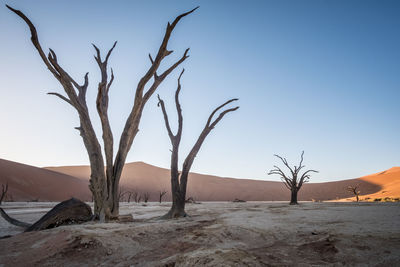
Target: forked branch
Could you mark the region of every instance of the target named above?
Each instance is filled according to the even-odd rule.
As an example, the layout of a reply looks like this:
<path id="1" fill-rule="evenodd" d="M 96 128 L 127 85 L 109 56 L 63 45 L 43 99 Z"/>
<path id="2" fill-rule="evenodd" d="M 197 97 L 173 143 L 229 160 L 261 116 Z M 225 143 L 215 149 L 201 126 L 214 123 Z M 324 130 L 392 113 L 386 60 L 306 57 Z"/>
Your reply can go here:
<path id="1" fill-rule="evenodd" d="M 146 103 L 156 90 L 162 81 L 175 69 L 189 57 L 188 54 L 189 49 L 186 49 L 182 57 L 169 67 L 160 75 L 157 74 L 158 69 L 163 59 L 174 51 L 167 50 L 168 44 L 171 34 L 178 23 L 181 19 L 195 11 L 198 7 L 193 9 L 176 17 L 172 23 L 173 24 L 168 23 L 166 29 L 162 42 L 158 50 L 157 54 L 154 59 L 149 53 L 151 65 L 145 74 L 140 80 L 136 88 L 135 98 L 133 107 L 126 122 L 120 141 L 118 151 L 115 158 L 114 169 L 114 176 L 119 177 L 122 171 L 122 167 L 125 162 L 127 154 L 132 144 L 134 138 L 139 130 L 138 125 L 144 106 Z M 145 87 L 152 77 L 154 78 L 153 82 L 145 94 L 144 91 Z"/>

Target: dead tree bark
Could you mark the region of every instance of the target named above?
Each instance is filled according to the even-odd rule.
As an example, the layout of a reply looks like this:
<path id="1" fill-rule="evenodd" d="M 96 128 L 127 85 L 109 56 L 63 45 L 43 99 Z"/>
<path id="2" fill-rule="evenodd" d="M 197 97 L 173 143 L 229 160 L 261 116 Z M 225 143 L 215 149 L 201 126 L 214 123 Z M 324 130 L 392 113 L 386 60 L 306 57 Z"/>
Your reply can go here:
<path id="1" fill-rule="evenodd" d="M 77 111 L 81 125 L 75 128 L 80 132 L 89 157 L 91 172 L 89 187 L 93 195 L 94 201 L 94 215 L 101 221 L 117 218 L 119 214 L 118 188 L 121 175 L 127 155 L 138 132 L 142 113 L 146 103 L 160 85 L 170 73 L 189 57 L 187 48 L 180 58 L 163 72 L 158 75 L 158 70 L 164 58 L 174 52 L 167 49 L 168 42 L 175 27 L 181 19 L 195 11 L 198 7 L 190 11 L 177 16 L 173 22 L 167 24 L 165 34 L 156 56 L 154 59 L 149 55 L 151 66 L 137 84 L 133 107 L 126 121 L 125 126 L 120 138 L 118 150 L 115 157 L 113 152 L 114 142 L 108 116 L 108 94 L 114 78 L 113 70 L 108 80 L 108 60 L 117 43 L 116 41 L 103 60 L 99 49 L 93 44 L 96 53 L 95 58 L 101 73 L 101 80 L 98 85 L 98 90 L 96 102 L 97 111 L 101 122 L 105 161 L 105 165 L 100 144 L 93 127 L 86 102 L 86 93 L 88 86 L 88 72 L 84 77 L 84 83 L 80 85 L 60 66 L 55 52 L 51 48 L 47 58 L 40 44 L 35 26 L 21 11 L 6 6 L 26 22 L 30 29 L 32 42 L 44 63 L 64 89 L 66 96 L 54 92 L 48 93 L 58 97 L 68 103 Z"/>
<path id="2" fill-rule="evenodd" d="M 25 232 L 35 231 L 47 229 L 57 227 L 61 225 L 81 223 L 83 222 L 90 221 L 93 217 L 92 211 L 90 207 L 85 203 L 77 199 L 72 198 L 58 204 L 37 221 L 33 224 L 24 223 L 13 218 L 6 214 L 4 210 L 0 208 L 0 213 L 2 217 L 10 223 L 17 226 L 25 228 Z"/>
<path id="3" fill-rule="evenodd" d="M 358 191 L 359 185 L 354 185 L 356 186 L 349 186 L 347 187 L 347 191 L 348 191 L 354 194 L 356 198 L 356 202 L 359 202 L 359 197 L 360 193 L 359 189 Z"/>
<path id="4" fill-rule="evenodd" d="M 0 198 L 0 205 L 1 205 L 7 194 L 8 190 L 8 181 L 6 184 L 2 184 L 2 190 Z"/>
<path id="5" fill-rule="evenodd" d="M 160 191 L 159 194 L 159 203 L 162 203 L 162 199 L 165 194 L 168 192 L 164 190 L 162 191 Z"/>
<path id="6" fill-rule="evenodd" d="M 291 192 L 291 196 L 290 205 L 294 205 L 298 204 L 297 196 L 299 191 L 303 184 L 309 181 L 310 177 L 310 173 L 313 172 L 317 173 L 318 171 L 313 170 L 309 170 L 305 171 L 301 176 L 299 171 L 306 166 L 303 163 L 304 150 L 301 155 L 301 159 L 299 165 L 292 168 L 288 163 L 286 159 L 278 155 L 273 155 L 278 157 L 289 170 L 291 175 L 286 175 L 279 166 L 275 166 L 267 175 L 272 175 L 274 174 L 279 175 L 281 179 L 284 184 Z"/>
<path id="7" fill-rule="evenodd" d="M 172 205 L 170 211 L 162 217 L 165 218 L 186 217 L 185 206 L 186 194 L 188 175 L 194 160 L 206 137 L 217 124 L 227 113 L 237 110 L 238 106 L 233 108 L 227 109 L 220 113 L 218 117 L 213 121 L 213 116 L 222 108 L 232 102 L 239 99 L 233 99 L 229 100 L 214 110 L 209 117 L 204 128 L 201 133 L 196 142 L 185 159 L 181 173 L 178 170 L 178 159 L 179 147 L 182 135 L 183 118 L 181 106 L 179 100 L 179 95 L 181 88 L 180 80 L 184 72 L 184 68 L 179 76 L 177 89 L 175 95 L 175 101 L 178 117 L 178 129 L 175 135 L 172 132 L 169 122 L 168 116 L 165 107 L 164 101 L 158 96 L 159 101 L 158 104 L 161 108 L 169 138 L 170 138 L 172 146 L 171 163 L 171 179 Z"/>

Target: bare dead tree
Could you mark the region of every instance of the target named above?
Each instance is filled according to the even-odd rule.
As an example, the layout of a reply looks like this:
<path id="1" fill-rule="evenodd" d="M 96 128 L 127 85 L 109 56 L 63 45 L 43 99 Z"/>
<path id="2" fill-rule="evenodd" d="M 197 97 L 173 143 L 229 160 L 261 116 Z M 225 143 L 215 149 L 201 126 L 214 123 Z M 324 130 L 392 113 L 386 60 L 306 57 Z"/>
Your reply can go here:
<path id="1" fill-rule="evenodd" d="M 128 197 L 127 201 L 129 204 L 133 193 L 134 192 L 129 191 L 126 193 L 128 193 Z"/>
<path id="2" fill-rule="evenodd" d="M 149 199 L 150 195 L 148 192 L 145 192 L 143 195 L 144 202 L 147 203 Z"/>
<path id="3" fill-rule="evenodd" d="M 359 196 L 361 191 L 358 190 L 359 186 L 360 185 L 356 185 L 352 186 L 348 186 L 347 188 L 347 192 L 348 191 L 354 194 L 356 198 L 356 201 L 359 202 Z"/>
<path id="4" fill-rule="evenodd" d="M 165 107 L 164 101 L 158 96 L 159 101 L 157 106 L 161 106 L 166 128 L 172 145 L 171 164 L 171 189 L 173 202 L 170 211 L 162 218 L 169 218 L 182 217 L 186 216 L 185 207 L 186 192 L 187 186 L 188 175 L 193 162 L 205 139 L 210 132 L 227 113 L 232 112 L 238 109 L 238 106 L 233 108 L 227 109 L 221 112 L 217 118 L 213 121 L 214 115 L 221 109 L 232 102 L 239 99 L 230 99 L 218 107 L 212 112 L 207 121 L 205 126 L 197 140 L 187 156 L 183 164 L 182 172 L 179 174 L 178 167 L 178 159 L 179 147 L 182 135 L 183 118 L 181 106 L 179 100 L 179 95 L 181 88 L 180 80 L 184 72 L 184 68 L 179 76 L 177 89 L 175 95 L 175 101 L 178 117 L 178 129 L 175 135 L 172 132 L 169 122 L 168 116 Z"/>
<path id="5" fill-rule="evenodd" d="M 120 138 L 118 150 L 114 159 L 114 140 L 108 116 L 109 91 L 114 79 L 112 68 L 110 80 L 107 65 L 111 54 L 117 43 L 116 41 L 103 59 L 97 46 L 93 45 L 96 52 L 95 58 L 101 73 L 101 80 L 98 85 L 98 90 L 96 102 L 97 111 L 101 121 L 105 160 L 105 165 L 103 157 L 101 146 L 94 130 L 86 102 L 86 94 L 89 82 L 88 73 L 84 76 L 84 83 L 81 85 L 67 73 L 65 69 L 60 66 L 55 52 L 51 48 L 47 58 L 40 44 L 35 26 L 21 11 L 14 9 L 7 5 L 9 9 L 19 16 L 29 26 L 31 34 L 31 40 L 45 65 L 64 89 L 66 96 L 55 92 L 50 92 L 49 95 L 55 95 L 69 104 L 76 110 L 79 116 L 80 126 L 75 128 L 80 132 L 89 157 L 91 172 L 89 187 L 94 197 L 94 211 L 95 217 L 103 221 L 118 217 L 119 213 L 118 189 L 121 175 L 127 155 L 138 132 L 142 113 L 146 103 L 160 85 L 170 73 L 189 57 L 187 48 L 180 58 L 163 72 L 158 74 L 159 67 L 164 59 L 174 51 L 166 49 L 170 38 L 175 27 L 181 19 L 195 11 L 198 7 L 176 17 L 172 23 L 168 23 L 165 32 L 162 42 L 154 59 L 149 53 L 151 65 L 144 75 L 137 84 L 133 107 L 126 121 L 125 126 Z"/>
<path id="6" fill-rule="evenodd" d="M 5 183 L 7 184 L 2 184 L 2 190 L 0 198 L 0 205 L 2 204 L 3 200 L 5 200 L 8 190 L 8 182 Z"/>
<path id="7" fill-rule="evenodd" d="M 138 192 L 134 191 L 136 192 L 133 192 L 133 196 L 135 203 L 139 203 L 140 201 L 140 194 L 139 196 Z"/>
<path id="8" fill-rule="evenodd" d="M 119 202 L 122 202 L 124 199 L 125 195 L 129 194 L 129 191 L 125 191 L 123 187 L 120 187 L 119 192 L 119 198 L 118 196 Z"/>
<path id="9" fill-rule="evenodd" d="M 161 191 L 159 191 L 159 203 L 162 203 L 162 200 L 163 196 L 168 192 L 164 190 L 163 190 Z"/>
<path id="10" fill-rule="evenodd" d="M 317 173 L 319 171 L 313 170 L 309 170 L 305 171 L 301 176 L 299 171 L 306 166 L 303 163 L 304 150 L 301 155 L 301 159 L 299 165 L 292 168 L 288 163 L 286 159 L 280 156 L 275 154 L 274 156 L 278 157 L 289 170 L 291 175 L 286 175 L 281 168 L 275 165 L 273 169 L 267 175 L 279 175 L 281 179 L 284 184 L 291 192 L 291 197 L 290 204 L 293 205 L 298 204 L 297 197 L 298 192 L 304 183 L 308 182 L 310 178 L 310 173 L 313 172 Z"/>
<path id="11" fill-rule="evenodd" d="M 124 194 L 125 193 L 121 187 L 120 188 L 118 192 L 118 198 L 119 202 L 121 202 L 123 198 Z"/>

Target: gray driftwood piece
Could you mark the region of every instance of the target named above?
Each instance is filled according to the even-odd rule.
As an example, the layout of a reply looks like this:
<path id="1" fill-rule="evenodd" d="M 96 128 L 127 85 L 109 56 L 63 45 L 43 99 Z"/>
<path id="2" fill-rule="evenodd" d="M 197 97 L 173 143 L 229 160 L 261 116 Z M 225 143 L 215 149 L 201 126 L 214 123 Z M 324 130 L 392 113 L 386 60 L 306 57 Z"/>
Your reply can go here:
<path id="1" fill-rule="evenodd" d="M 0 212 L 3 218 L 12 224 L 22 227 L 26 228 L 24 232 L 37 231 L 57 227 L 63 225 L 74 224 L 86 222 L 92 220 L 93 214 L 90 206 L 80 200 L 73 198 L 63 201 L 58 204 L 32 225 L 27 223 L 22 222 L 12 218 L 5 213 L 3 209 L 0 208 Z"/>

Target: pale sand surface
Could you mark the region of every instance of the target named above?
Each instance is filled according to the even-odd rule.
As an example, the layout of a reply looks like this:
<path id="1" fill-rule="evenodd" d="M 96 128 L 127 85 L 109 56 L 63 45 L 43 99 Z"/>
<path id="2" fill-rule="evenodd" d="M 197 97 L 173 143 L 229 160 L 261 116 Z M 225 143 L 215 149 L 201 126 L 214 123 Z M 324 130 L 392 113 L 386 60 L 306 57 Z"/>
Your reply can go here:
<path id="1" fill-rule="evenodd" d="M 136 222 L 99 224 L 89 223 L 81 225 L 65 226 L 54 229 L 31 233 L 15 234 L 21 231 L 18 227 L 9 226 L 4 220 L 0 218 L 0 235 L 13 234 L 12 238 L 0 239 L 0 264 L 7 266 L 172 266 L 319 266 L 400 266 L 400 203 L 302 203 L 298 206 L 291 206 L 286 203 L 258 202 L 237 203 L 221 202 L 204 202 L 200 204 L 187 204 L 187 211 L 191 217 L 166 221 L 156 219 L 168 210 L 170 203 L 127 204 L 122 203 L 121 214 L 132 214 Z M 56 203 L 5 203 L 6 210 L 16 218 L 32 222 Z"/>

